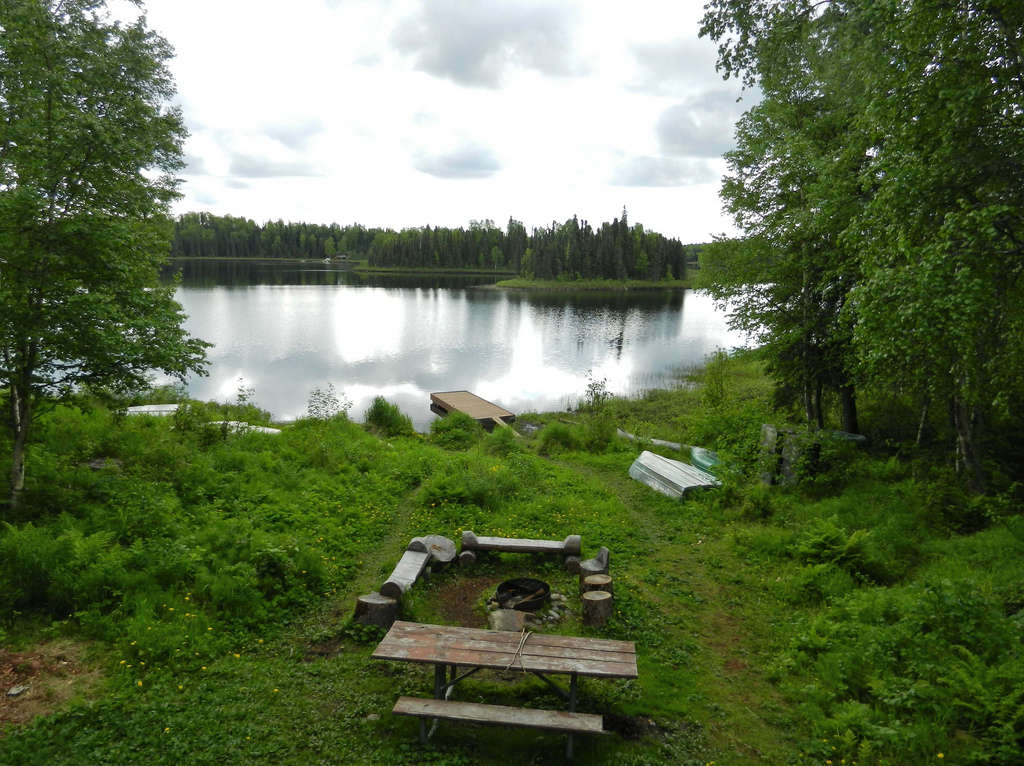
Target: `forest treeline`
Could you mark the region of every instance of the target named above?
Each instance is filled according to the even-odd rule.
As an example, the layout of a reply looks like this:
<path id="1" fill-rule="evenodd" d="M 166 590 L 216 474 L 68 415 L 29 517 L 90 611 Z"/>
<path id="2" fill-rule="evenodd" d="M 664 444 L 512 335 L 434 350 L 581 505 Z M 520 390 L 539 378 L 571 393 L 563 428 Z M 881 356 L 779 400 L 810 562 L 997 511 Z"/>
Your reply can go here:
<path id="1" fill-rule="evenodd" d="M 625 209 L 620 217 L 595 229 L 586 221 L 572 219 L 528 232 L 522 222 L 510 218 L 504 231 L 490 220 L 471 222 L 469 228 L 423 227 L 398 231 L 353 225 L 270 222 L 261 225 L 249 219 L 198 212 L 182 214 L 175 220 L 172 257 L 264 258 L 332 258 L 344 256 L 367 260 L 370 266 L 408 268 L 489 269 L 539 279 L 638 279 L 647 280 L 678 279 L 685 277 L 687 259 L 696 260 L 701 245 L 686 245 L 636 224 L 631 226 Z"/>

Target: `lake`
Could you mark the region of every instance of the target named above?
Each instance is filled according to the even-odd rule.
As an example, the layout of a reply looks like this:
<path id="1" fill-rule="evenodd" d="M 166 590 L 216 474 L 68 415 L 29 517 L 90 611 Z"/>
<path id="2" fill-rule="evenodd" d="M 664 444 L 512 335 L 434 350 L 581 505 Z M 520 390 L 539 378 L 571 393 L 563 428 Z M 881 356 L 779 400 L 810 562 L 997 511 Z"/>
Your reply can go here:
<path id="1" fill-rule="evenodd" d="M 743 345 L 743 336 L 728 329 L 725 316 L 707 295 L 694 291 L 562 292 L 505 291 L 484 286 L 494 280 L 482 277 L 361 275 L 329 264 L 220 261 L 177 261 L 172 266 L 183 274 L 177 297 L 188 317 L 187 331 L 213 344 L 208 351 L 209 376 L 188 379 L 189 396 L 203 400 L 233 401 L 241 384 L 254 390 L 254 401 L 280 421 L 304 416 L 311 391 L 331 384 L 353 404 L 349 416 L 359 421 L 374 397 L 381 394 L 411 417 L 417 430 L 427 430 L 436 416 L 428 409 L 430 392 L 467 389 L 514 412 L 564 409 L 584 396 L 589 372 L 595 380 L 606 379 L 609 392 L 624 396 L 672 384 L 676 370 L 699 364 L 711 351 Z"/>

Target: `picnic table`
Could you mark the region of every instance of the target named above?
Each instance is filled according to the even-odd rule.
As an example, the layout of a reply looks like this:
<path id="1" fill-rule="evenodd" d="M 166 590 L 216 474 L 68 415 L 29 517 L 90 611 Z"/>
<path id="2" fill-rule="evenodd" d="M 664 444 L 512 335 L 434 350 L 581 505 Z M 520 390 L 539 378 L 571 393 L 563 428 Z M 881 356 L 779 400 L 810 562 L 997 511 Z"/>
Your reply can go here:
<path id="1" fill-rule="evenodd" d="M 568 732 L 567 757 L 572 758 L 573 733 L 603 733 L 602 716 L 576 712 L 578 678 L 582 677 L 605 678 L 638 678 L 634 642 L 522 632 L 500 631 L 396 621 L 371 655 L 372 659 L 431 664 L 435 666 L 433 699 L 400 697 L 392 712 L 419 717 L 421 739 L 428 739 L 425 718 L 454 720 L 541 728 Z M 538 710 L 449 700 L 455 685 L 482 669 L 517 670 L 538 676 L 567 701 L 567 711 Z M 554 674 L 569 675 L 568 689 L 564 689 L 548 676 Z"/>

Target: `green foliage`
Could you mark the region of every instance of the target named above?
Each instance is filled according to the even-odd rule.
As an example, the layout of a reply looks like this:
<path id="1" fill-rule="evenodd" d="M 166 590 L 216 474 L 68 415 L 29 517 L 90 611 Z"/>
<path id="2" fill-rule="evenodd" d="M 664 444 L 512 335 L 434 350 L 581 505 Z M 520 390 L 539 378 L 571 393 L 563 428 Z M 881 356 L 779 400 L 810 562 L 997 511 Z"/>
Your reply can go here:
<path id="1" fill-rule="evenodd" d="M 874 385 L 911 399 L 919 413 L 936 403 L 950 415 L 955 452 L 975 493 L 984 489 L 991 476 L 981 426 L 1022 396 L 1024 279 L 1018 266 L 1024 251 L 1024 164 L 1018 161 L 1024 141 L 1021 33 L 1024 21 L 1019 2 L 912 0 L 900 3 L 826 3 L 714 0 L 706 5 L 701 33 L 719 41 L 719 68 L 759 88 L 764 97 L 740 121 L 722 194 L 745 237 L 707 249 L 702 271 L 714 296 L 738 301 L 733 323 L 756 334 L 771 353 L 771 368 L 789 397 L 802 400 L 807 419 L 823 426 L 822 390 L 833 389 L 843 401 L 843 430 L 857 431 L 853 383 Z"/>
<path id="2" fill-rule="evenodd" d="M 442 469 L 426 480 L 420 492 L 419 499 L 422 505 L 437 509 L 436 514 L 457 514 L 459 506 L 473 506 L 487 510 L 496 510 L 506 504 L 518 490 L 520 478 L 517 469 L 520 464 L 499 461 L 480 454 L 453 457 Z M 460 523 L 456 515 L 449 520 Z"/>
<path id="3" fill-rule="evenodd" d="M 381 396 L 376 396 L 365 414 L 365 422 L 372 428 L 387 436 L 395 436 L 412 435 L 414 431 L 411 420 L 408 416 L 402 413 L 398 406 L 389 402 Z"/>
<path id="4" fill-rule="evenodd" d="M 53 637 L 89 638 L 106 681 L 89 699 L 25 726 L 9 726 L 0 742 L 0 760 L 21 763 L 173 763 L 208 759 L 265 763 L 317 761 L 325 751 L 354 763 L 413 763 L 441 759 L 489 764 L 536 760 L 564 743 L 554 736 L 480 729 L 467 752 L 441 729 L 435 747 L 416 746 L 415 723 L 382 719 L 398 694 L 429 695 L 430 669 L 368 659 L 381 631 L 350 621 L 352 599 L 379 586 L 410 537 L 432 532 L 456 539 L 463 528 L 486 534 L 553 539 L 581 533 L 586 556 L 604 544 L 612 550 L 617 612 L 603 629 L 581 627 L 574 575 L 542 557 L 495 555 L 472 572 L 452 566 L 418 582 L 403 602 L 404 619 L 446 622 L 452 592 L 473 602 L 507 574 L 536 574 L 569 596 L 570 614 L 557 629 L 637 642 L 640 679 L 584 684 L 580 707 L 651 733 L 577 745 L 594 764 L 627 763 L 908 763 L 929 762 L 1014 764 L 1021 734 L 1024 525 L 1013 486 L 977 505 L 987 526 L 967 534 L 954 524 L 963 487 L 942 466 L 888 452 L 830 456 L 823 447 L 815 478 L 787 487 L 765 487 L 745 478 L 743 438 L 757 443 L 757 432 L 729 433 L 763 419 L 780 423 L 758 355 L 734 354 L 723 360 L 725 396 L 711 413 L 699 387 L 606 401 L 602 416 L 653 437 L 673 439 L 700 431 L 736 448 L 723 487 L 678 504 L 627 477 L 636 444 L 601 445 L 608 426 L 581 414 L 536 416 L 573 445 L 540 457 L 541 436 L 520 439 L 500 428 L 464 451 L 448 451 L 424 439 L 382 439 L 344 418 L 300 420 L 277 435 L 205 440 L 202 427 L 178 428 L 172 418 L 120 418 L 83 399 L 80 407 L 59 406 L 39 421 L 26 515 L 0 528 L 0 634 L 15 646 Z M 539 681 L 497 679 L 478 674 L 463 682 L 462 693 L 500 703 L 552 707 L 561 704 Z M 211 405 L 202 417 L 222 417 L 222 405 Z"/>
<path id="5" fill-rule="evenodd" d="M 10 392 L 12 448 L 10 458 L 12 503 L 19 503 L 24 485 L 25 448 L 37 411 L 50 397 L 67 395 L 81 384 L 112 392 L 137 391 L 156 369 L 183 380 L 189 372 L 203 372 L 205 343 L 187 336 L 180 307 L 174 300 L 174 286 L 158 285 L 158 268 L 166 258 L 170 232 L 166 214 L 177 193 L 173 173 L 181 167 L 181 144 L 186 134 L 180 114 L 168 105 L 174 91 L 166 62 L 171 54 L 166 42 L 145 27 L 145 17 L 132 24 L 110 23 L 100 1 L 72 0 L 56 4 L 33 2 L 4 5 L 0 43 L 0 189 L 0 251 L 5 255 L 0 277 L 0 386 Z"/>
<path id="6" fill-rule="evenodd" d="M 348 413 L 352 406 L 352 402 L 345 397 L 344 393 L 338 394 L 332 383 L 328 383 L 326 389 L 315 388 L 310 394 L 307 406 L 307 417 L 318 420 L 326 420 L 340 415 L 347 417 Z"/>
<path id="7" fill-rule="evenodd" d="M 465 450 L 474 445 L 483 436 L 483 429 L 477 421 L 463 412 L 457 411 L 432 422 L 430 428 L 430 440 L 437 445 L 449 450 Z M 501 427 L 496 430 L 507 430 Z"/>
<path id="8" fill-rule="evenodd" d="M 588 382 L 584 394 L 584 398 L 579 409 L 595 412 L 599 412 L 603 407 L 606 401 L 614 395 L 607 388 L 607 378 L 598 379 L 594 378 L 592 370 L 587 370 L 585 375 Z"/>
<path id="9" fill-rule="evenodd" d="M 521 441 L 517 434 L 510 428 L 495 428 L 491 433 L 484 437 L 481 448 L 485 454 L 503 457 L 522 451 Z"/>
<path id="10" fill-rule="evenodd" d="M 538 453 L 542 455 L 549 455 L 568 450 L 573 450 L 579 448 L 579 440 L 574 430 L 564 423 L 555 422 L 547 425 L 540 431 L 537 437 L 538 447 Z"/>

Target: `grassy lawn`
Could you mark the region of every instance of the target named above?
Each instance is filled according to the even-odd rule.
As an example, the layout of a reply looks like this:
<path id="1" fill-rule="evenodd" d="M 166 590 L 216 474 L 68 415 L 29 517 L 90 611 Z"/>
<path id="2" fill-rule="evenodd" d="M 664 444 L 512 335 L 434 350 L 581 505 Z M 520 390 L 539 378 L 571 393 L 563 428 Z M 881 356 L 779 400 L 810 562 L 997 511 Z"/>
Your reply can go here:
<path id="1" fill-rule="evenodd" d="M 30 504 L 0 531 L 0 672 L 10 687 L 24 678 L 39 715 L 26 724 L 15 716 L 16 698 L 0 705 L 0 764 L 157 763 L 393 763 L 490 764 L 563 762 L 564 737 L 528 730 L 442 724 L 429 746 L 419 745 L 417 722 L 389 713 L 398 695 L 430 696 L 432 668 L 368 659 L 381 632 L 349 621 L 357 595 L 378 589 L 414 535 L 476 533 L 554 539 L 580 533 L 586 556 L 610 548 L 616 611 L 604 629 L 581 626 L 575 577 L 539 556 L 503 554 L 468 569 L 451 567 L 417 583 L 403 601 L 403 619 L 484 626 L 483 604 L 497 580 L 536 575 L 570 597 L 570 617 L 546 630 L 636 641 L 640 676 L 636 681 L 584 680 L 579 710 L 605 714 L 610 735 L 577 739 L 577 760 L 597 764 L 1014 763 L 1024 722 L 1021 645 L 1024 527 L 1017 509 L 992 500 L 979 511 L 950 484 L 921 475 L 921 465 L 880 452 L 829 454 L 821 472 L 791 487 L 762 488 L 755 480 L 759 424 L 778 417 L 756 355 L 714 359 L 690 386 L 633 400 L 611 399 L 574 413 L 523 415 L 541 429 L 521 439 L 501 430 L 491 436 L 451 419 L 426 437 L 409 433 L 398 417 L 365 427 L 343 417 L 297 422 L 278 435 L 227 435 L 202 425 L 225 409 L 207 405 L 175 419 L 121 418 L 100 407 L 58 408 L 47 419 L 30 454 Z M 652 437 L 713 447 L 725 458 L 724 487 L 677 503 L 628 478 L 628 465 Z M 483 672 L 459 685 L 455 698 L 545 708 L 563 704 L 539 679 Z M 640 436 L 639 444 L 614 437 L 616 424 Z"/>

